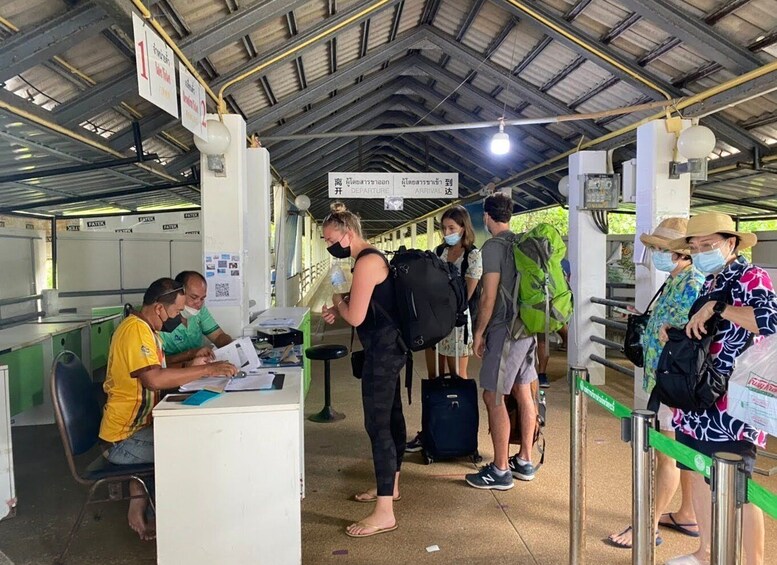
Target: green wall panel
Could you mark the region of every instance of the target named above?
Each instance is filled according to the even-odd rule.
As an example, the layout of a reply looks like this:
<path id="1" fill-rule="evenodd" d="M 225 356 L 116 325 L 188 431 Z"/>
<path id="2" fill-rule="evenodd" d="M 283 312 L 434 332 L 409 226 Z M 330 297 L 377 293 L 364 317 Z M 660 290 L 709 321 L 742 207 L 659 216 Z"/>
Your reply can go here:
<path id="1" fill-rule="evenodd" d="M 0 355 L 0 365 L 7 365 L 9 369 L 9 388 L 11 415 L 13 416 L 33 407 L 43 403 L 43 388 L 44 384 L 43 363 L 43 344 L 38 344 Z"/>

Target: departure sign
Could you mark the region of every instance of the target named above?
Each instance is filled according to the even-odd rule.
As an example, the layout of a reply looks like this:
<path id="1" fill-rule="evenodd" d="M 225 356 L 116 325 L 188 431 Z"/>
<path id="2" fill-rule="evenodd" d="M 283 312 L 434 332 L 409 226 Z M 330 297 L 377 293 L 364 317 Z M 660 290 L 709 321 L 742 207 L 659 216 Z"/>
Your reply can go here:
<path id="1" fill-rule="evenodd" d="M 453 199 L 458 197 L 458 173 L 396 173 L 330 172 L 328 176 L 328 194 L 330 198 L 351 198 L 384 199 L 389 197 L 443 199 Z"/>
<path id="2" fill-rule="evenodd" d="M 139 95 L 177 118 L 178 114 L 178 99 L 176 86 L 175 65 L 175 57 L 172 50 L 154 31 L 149 28 L 137 14 L 133 13 L 133 26 Z"/>

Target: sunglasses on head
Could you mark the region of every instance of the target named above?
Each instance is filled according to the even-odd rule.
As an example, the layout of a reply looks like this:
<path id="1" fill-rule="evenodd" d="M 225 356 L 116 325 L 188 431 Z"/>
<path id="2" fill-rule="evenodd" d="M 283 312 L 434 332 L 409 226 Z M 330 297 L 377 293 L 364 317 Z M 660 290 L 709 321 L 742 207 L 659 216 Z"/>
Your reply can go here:
<path id="1" fill-rule="evenodd" d="M 154 302 L 158 302 L 161 297 L 171 294 L 176 293 L 183 294 L 184 292 L 184 286 L 182 285 L 179 287 L 177 287 L 170 290 L 162 293 L 156 296 Z"/>

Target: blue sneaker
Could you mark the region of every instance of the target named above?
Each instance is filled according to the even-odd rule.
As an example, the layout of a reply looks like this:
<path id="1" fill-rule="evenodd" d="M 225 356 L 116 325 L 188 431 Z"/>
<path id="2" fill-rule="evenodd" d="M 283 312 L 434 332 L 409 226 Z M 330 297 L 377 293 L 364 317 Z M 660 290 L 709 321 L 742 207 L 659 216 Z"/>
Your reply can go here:
<path id="1" fill-rule="evenodd" d="M 405 452 L 413 453 L 421 451 L 423 448 L 422 433 L 419 431 L 416 435 L 411 441 L 406 443 Z"/>
<path id="2" fill-rule="evenodd" d="M 540 388 L 548 388 L 550 387 L 550 383 L 546 374 L 544 373 L 539 373 L 538 376 L 538 380 Z"/>
<path id="3" fill-rule="evenodd" d="M 531 463 L 523 463 L 518 460 L 518 455 L 513 455 L 508 461 L 512 477 L 525 481 L 530 481 L 534 479 L 537 471 Z"/>
<path id="4" fill-rule="evenodd" d="M 510 472 L 500 474 L 493 462 L 482 467 L 479 472 L 465 475 L 466 482 L 472 487 L 482 489 L 507 490 L 513 488 L 514 484 L 513 478 Z"/>

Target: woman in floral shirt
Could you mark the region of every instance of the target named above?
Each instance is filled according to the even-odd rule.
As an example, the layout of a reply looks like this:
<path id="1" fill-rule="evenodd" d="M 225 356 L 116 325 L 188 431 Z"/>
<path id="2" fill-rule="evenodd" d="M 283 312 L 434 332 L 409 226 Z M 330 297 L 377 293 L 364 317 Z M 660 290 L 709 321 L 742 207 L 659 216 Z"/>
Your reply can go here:
<path id="1" fill-rule="evenodd" d="M 691 218 L 685 237 L 672 242 L 670 248 L 686 247 L 690 249 L 694 265 L 707 276 L 701 296 L 686 327 L 688 337 L 699 339 L 706 333 L 705 324 L 715 315 L 721 319 L 709 351 L 715 369 L 721 375 L 731 375 L 736 359 L 750 343 L 777 332 L 777 299 L 769 276 L 763 269 L 751 265 L 739 252 L 756 244 L 755 234 L 738 232 L 731 217 L 718 213 L 705 213 Z M 675 409 L 673 419 L 678 441 L 708 456 L 718 452 L 729 452 L 742 456 L 749 476 L 754 466 L 757 446 L 764 447 L 767 434 L 729 415 L 727 411 L 728 395 L 723 395 L 714 405 L 701 412 L 686 412 Z M 701 475 L 694 473 L 692 486 L 694 507 L 700 530 L 700 547 L 694 554 L 682 556 L 668 561 L 667 565 L 695 565 L 708 563 L 711 537 L 711 494 Z M 764 557 L 764 527 L 762 511 L 750 503 L 744 506 L 743 543 L 747 565 L 762 565 Z"/>
<path id="2" fill-rule="evenodd" d="M 668 246 L 670 241 L 685 236 L 688 220 L 684 218 L 666 218 L 658 225 L 652 234 L 641 234 L 640 241 L 650 250 L 654 268 L 660 272 L 668 272 L 669 276 L 652 310 L 642 338 L 644 361 L 643 389 L 649 395 L 655 384 L 655 375 L 663 345 L 659 339 L 659 331 L 665 326 L 682 327 L 687 322 L 689 310 L 698 297 L 705 277 L 693 267 L 689 251 L 685 249 L 670 251 Z M 655 491 L 656 497 L 655 528 L 662 527 L 670 528 L 692 537 L 699 537 L 691 496 L 691 472 L 678 470 L 671 458 L 659 452 L 657 459 Z M 610 535 L 605 541 L 610 545 L 625 549 L 632 548 L 632 526 L 619 533 Z M 674 439 L 671 409 L 661 404 L 658 414 L 662 432 Z M 680 484 L 682 484 L 682 503 L 677 512 L 664 513 Z M 657 534 L 656 543 L 660 544 L 663 540 Z"/>

